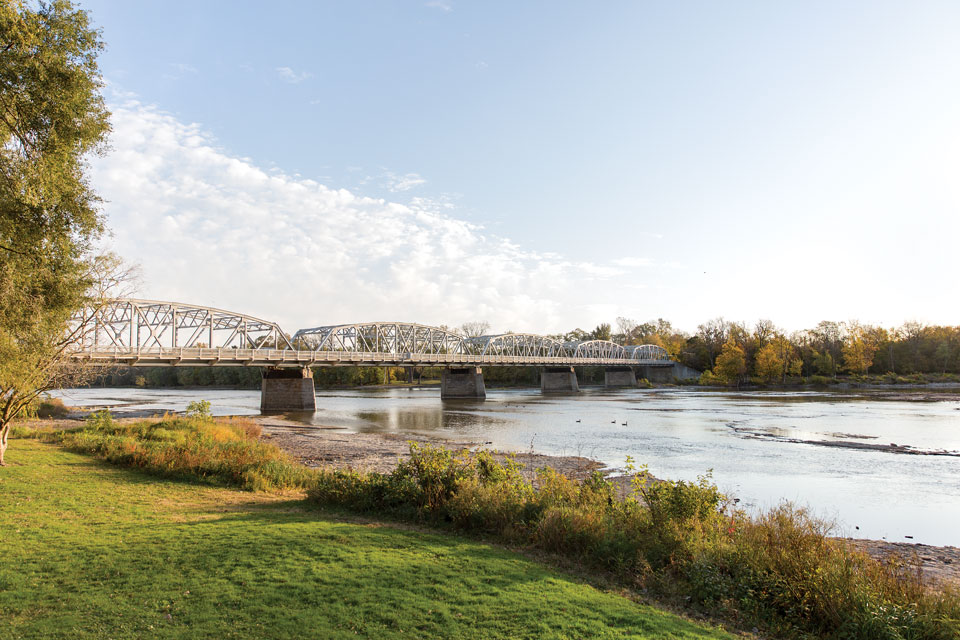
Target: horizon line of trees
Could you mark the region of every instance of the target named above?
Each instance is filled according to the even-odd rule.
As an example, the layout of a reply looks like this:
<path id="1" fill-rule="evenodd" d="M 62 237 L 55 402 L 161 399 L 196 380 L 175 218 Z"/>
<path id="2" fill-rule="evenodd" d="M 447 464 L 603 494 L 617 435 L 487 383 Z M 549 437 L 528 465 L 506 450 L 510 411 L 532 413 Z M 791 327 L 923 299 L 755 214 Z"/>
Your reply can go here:
<path id="1" fill-rule="evenodd" d="M 845 322 L 823 321 L 812 328 L 788 333 L 767 319 L 758 320 L 752 328 L 743 322 L 732 322 L 719 317 L 699 325 L 694 335 L 674 330 L 670 322 L 662 319 L 641 324 L 625 318 L 617 318 L 618 331 L 610 339 L 623 345 L 654 344 L 664 347 L 673 359 L 700 371 L 720 382 L 739 383 L 751 378 L 765 383 L 786 382 L 788 378 L 821 376 L 832 379 L 843 373 L 858 375 L 895 375 L 960 373 L 960 326 L 924 325 L 913 321 L 891 329 L 854 321 Z"/>

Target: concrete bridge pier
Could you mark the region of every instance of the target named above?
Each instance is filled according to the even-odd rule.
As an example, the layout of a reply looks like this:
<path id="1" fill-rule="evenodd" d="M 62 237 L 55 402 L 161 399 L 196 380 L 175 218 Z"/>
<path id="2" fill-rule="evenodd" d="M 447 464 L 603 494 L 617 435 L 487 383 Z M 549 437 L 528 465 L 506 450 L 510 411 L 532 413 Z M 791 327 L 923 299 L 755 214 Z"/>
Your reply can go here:
<path id="1" fill-rule="evenodd" d="M 485 387 L 481 368 L 472 366 L 463 368 L 447 368 L 442 371 L 441 378 L 441 399 L 485 399 Z"/>
<path id="2" fill-rule="evenodd" d="M 541 389 L 542 393 L 572 393 L 579 392 L 579 387 L 575 369 L 571 366 L 569 367 L 545 367 L 541 369 Z"/>
<path id="3" fill-rule="evenodd" d="M 674 381 L 674 370 L 673 363 L 671 362 L 665 365 L 642 365 L 638 367 L 640 377 L 646 379 L 650 382 L 663 383 L 669 383 Z"/>
<path id="4" fill-rule="evenodd" d="M 637 387 L 637 378 L 635 370 L 631 367 L 610 367 L 605 369 L 604 374 L 604 381 L 605 387 Z"/>
<path id="5" fill-rule="evenodd" d="M 261 411 L 316 411 L 316 397 L 312 370 L 308 368 L 296 369 L 264 368 L 261 387 Z"/>

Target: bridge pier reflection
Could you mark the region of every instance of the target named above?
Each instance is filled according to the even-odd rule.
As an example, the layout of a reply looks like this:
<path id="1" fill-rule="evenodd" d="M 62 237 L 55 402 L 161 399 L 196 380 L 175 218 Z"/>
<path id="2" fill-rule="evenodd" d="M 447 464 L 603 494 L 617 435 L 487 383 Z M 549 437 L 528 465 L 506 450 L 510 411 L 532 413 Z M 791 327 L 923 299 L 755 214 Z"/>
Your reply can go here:
<path id="1" fill-rule="evenodd" d="M 485 399 L 485 387 L 481 367 L 472 367 L 448 368 L 443 369 L 441 376 L 441 399 Z"/>
<path id="2" fill-rule="evenodd" d="M 316 411 L 316 397 L 312 370 L 306 367 L 301 369 L 264 368 L 261 389 L 261 411 Z"/>

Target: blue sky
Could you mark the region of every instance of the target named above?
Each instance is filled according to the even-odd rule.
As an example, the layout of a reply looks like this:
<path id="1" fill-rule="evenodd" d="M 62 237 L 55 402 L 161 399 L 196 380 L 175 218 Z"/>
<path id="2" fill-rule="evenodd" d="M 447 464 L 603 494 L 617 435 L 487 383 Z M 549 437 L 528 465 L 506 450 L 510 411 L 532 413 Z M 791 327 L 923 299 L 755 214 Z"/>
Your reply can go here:
<path id="1" fill-rule="evenodd" d="M 105 197 L 116 250 L 143 265 L 145 296 L 215 304 L 280 320 L 291 327 L 376 319 L 413 320 L 436 325 L 486 318 L 498 330 L 562 331 L 627 316 L 641 321 L 663 316 L 688 331 L 715 315 L 750 322 L 763 317 L 792 330 L 829 318 L 895 325 L 907 320 L 954 325 L 960 320 L 955 252 L 960 234 L 960 38 L 960 5 L 950 2 L 659 3 L 449 2 L 294 3 L 188 2 L 82 2 L 108 43 L 101 62 L 115 119 L 114 154 L 96 162 L 93 180 Z"/>

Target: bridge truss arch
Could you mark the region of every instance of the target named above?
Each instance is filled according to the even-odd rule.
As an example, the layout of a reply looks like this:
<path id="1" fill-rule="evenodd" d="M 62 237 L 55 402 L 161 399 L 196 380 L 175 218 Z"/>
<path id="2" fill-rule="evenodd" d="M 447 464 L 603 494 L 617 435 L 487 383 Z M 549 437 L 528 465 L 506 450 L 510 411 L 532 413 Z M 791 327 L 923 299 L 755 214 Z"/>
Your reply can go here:
<path id="1" fill-rule="evenodd" d="M 83 336 L 83 348 L 92 349 L 109 348 L 131 350 L 162 348 L 184 348 L 293 349 L 290 340 L 276 323 L 247 315 L 216 308 L 175 302 L 123 298 L 108 301 L 104 304 L 82 310 L 72 319 Z"/>
<path id="2" fill-rule="evenodd" d="M 580 342 L 567 344 L 567 350 L 572 357 L 579 358 L 606 359 L 624 359 L 626 355 L 624 347 L 611 341 L 603 340 L 591 340 Z"/>
<path id="3" fill-rule="evenodd" d="M 297 331 L 292 340 L 293 344 L 302 349 L 318 352 L 375 353 L 421 355 L 433 355 L 448 354 L 461 355 L 467 353 L 465 339 L 458 334 L 436 327 L 412 323 L 390 323 L 377 322 L 355 324 L 323 326 Z"/>
<path id="4" fill-rule="evenodd" d="M 466 339 L 467 343 L 474 354 L 484 356 L 548 357 L 554 358 L 565 357 L 569 354 L 561 342 L 548 337 L 535 334 L 515 333 L 506 334 L 489 335 Z"/>
<path id="5" fill-rule="evenodd" d="M 626 358 L 636 360 L 670 360 L 669 354 L 664 348 L 657 345 L 647 344 L 642 345 L 636 345 L 624 347 Z"/>

